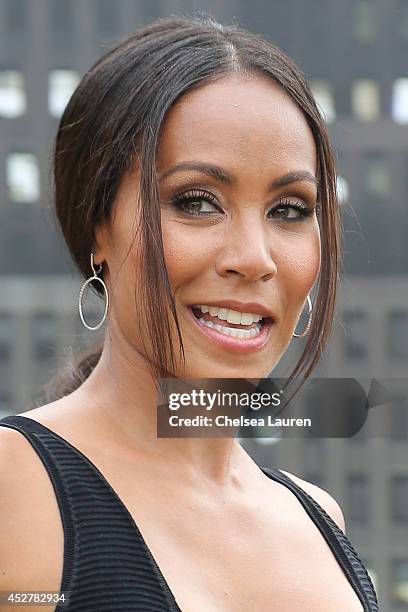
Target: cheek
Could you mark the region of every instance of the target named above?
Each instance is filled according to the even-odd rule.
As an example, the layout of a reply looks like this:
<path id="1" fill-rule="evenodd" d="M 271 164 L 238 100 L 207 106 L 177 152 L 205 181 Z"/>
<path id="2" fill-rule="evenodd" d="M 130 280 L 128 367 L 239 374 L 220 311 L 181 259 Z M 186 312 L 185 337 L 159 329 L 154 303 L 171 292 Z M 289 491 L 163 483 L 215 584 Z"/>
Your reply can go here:
<path id="1" fill-rule="evenodd" d="M 198 279 L 205 280 L 214 268 L 214 262 L 220 242 L 220 237 L 217 232 L 208 232 L 204 241 L 202 230 L 189 224 L 173 220 L 162 218 L 162 230 L 165 261 L 172 289 L 175 294 L 185 283 L 193 284 Z M 275 235 L 274 242 L 277 249 L 275 253 L 271 253 L 276 262 L 279 273 L 276 279 L 278 290 L 281 294 L 281 299 L 286 307 L 292 305 L 296 310 L 300 308 L 314 283 L 318 275 L 320 266 L 320 236 L 319 227 L 317 221 L 309 230 L 291 238 Z"/>
<path id="2" fill-rule="evenodd" d="M 297 307 L 303 303 L 316 280 L 319 272 L 321 260 L 321 249 L 319 228 L 317 224 L 313 231 L 293 242 L 280 258 L 280 266 L 278 265 L 278 271 L 280 268 L 283 279 L 283 283 L 286 288 L 286 297 L 289 303 Z"/>
<path id="3" fill-rule="evenodd" d="M 198 229 L 186 224 L 175 221 L 168 221 L 162 220 L 162 225 L 163 247 L 166 265 L 171 286 L 174 293 L 186 282 L 196 277 L 208 267 L 209 258 L 210 258 L 206 243 Z"/>

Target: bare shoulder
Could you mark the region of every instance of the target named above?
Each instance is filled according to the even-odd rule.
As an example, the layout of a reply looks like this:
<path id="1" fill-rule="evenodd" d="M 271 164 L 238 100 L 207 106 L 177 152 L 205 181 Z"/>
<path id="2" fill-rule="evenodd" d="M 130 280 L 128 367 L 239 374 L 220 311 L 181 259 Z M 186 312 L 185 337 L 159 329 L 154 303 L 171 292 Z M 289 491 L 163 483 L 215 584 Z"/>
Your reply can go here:
<path id="1" fill-rule="evenodd" d="M 20 470 L 24 465 L 28 467 L 30 458 L 32 461 L 32 451 L 28 442 L 23 434 L 8 426 L 0 426 L 0 486 L 5 487 L 10 491 L 19 489 L 18 478 L 15 476 L 24 477 L 24 472 Z M 2 503 L 0 508 L 4 508 L 4 503 Z M 2 502 L 6 499 L 2 495 Z"/>
<path id="2" fill-rule="evenodd" d="M 343 513 L 338 503 L 328 492 L 321 488 L 284 470 L 279 470 L 290 478 L 315 500 L 326 512 L 345 534 L 345 522 Z"/>
<path id="3" fill-rule="evenodd" d="M 0 590 L 57 590 L 61 565 L 62 526 L 53 488 L 43 464 L 27 439 L 19 432 L 9 427 L 0 426 Z M 55 568 L 50 574 L 49 567 Z"/>
<path id="4" fill-rule="evenodd" d="M 30 520 L 27 503 L 28 491 L 30 487 L 28 466 L 30 458 L 30 453 L 27 442 L 19 432 L 9 427 L 0 426 L 0 556 L 1 561 L 0 584 L 0 590 L 7 590 L 14 587 L 19 565 L 21 561 L 20 549 L 22 540 L 28 539 Z"/>

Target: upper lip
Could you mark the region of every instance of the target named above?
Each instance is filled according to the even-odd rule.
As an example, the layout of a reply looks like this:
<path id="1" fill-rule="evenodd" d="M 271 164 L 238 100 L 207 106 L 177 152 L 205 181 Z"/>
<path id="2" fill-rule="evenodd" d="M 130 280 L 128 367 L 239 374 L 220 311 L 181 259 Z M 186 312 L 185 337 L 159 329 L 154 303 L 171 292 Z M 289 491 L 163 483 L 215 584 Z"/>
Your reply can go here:
<path id="1" fill-rule="evenodd" d="M 201 302 L 195 302 L 194 305 L 199 305 L 214 306 L 214 307 L 231 309 L 236 311 L 254 314 L 258 314 L 264 318 L 266 317 L 270 317 L 274 318 L 274 315 L 268 307 L 256 302 L 242 302 L 235 300 L 228 299 L 226 300 L 209 301 L 205 300 Z"/>

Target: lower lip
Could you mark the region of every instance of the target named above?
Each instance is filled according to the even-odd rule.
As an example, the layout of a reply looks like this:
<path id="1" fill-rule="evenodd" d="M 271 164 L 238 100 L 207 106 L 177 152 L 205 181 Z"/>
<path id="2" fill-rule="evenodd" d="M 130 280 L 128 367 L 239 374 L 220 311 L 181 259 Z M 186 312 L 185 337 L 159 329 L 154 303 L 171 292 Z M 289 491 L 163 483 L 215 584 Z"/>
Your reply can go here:
<path id="1" fill-rule="evenodd" d="M 224 348 L 237 352 L 249 352 L 258 350 L 262 348 L 267 344 L 273 324 L 273 321 L 270 319 L 264 324 L 257 336 L 247 339 L 239 338 L 227 335 L 201 324 L 195 316 L 191 308 L 188 307 L 189 312 L 196 326 L 203 334 Z"/>

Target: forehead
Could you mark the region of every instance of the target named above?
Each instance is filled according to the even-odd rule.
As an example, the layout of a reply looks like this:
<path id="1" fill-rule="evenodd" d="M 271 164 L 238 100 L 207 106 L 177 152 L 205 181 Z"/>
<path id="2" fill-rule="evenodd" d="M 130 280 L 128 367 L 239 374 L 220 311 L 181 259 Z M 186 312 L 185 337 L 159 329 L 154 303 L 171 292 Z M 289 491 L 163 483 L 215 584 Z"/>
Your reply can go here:
<path id="1" fill-rule="evenodd" d="M 162 170 L 181 161 L 192 160 L 208 161 L 240 170 L 244 168 L 281 172 L 306 169 L 316 174 L 316 147 L 312 133 L 302 112 L 282 87 L 267 76 L 255 74 L 245 75 L 240 73 L 222 77 L 185 93 L 169 110 L 160 131 L 157 159 L 158 169 Z"/>

